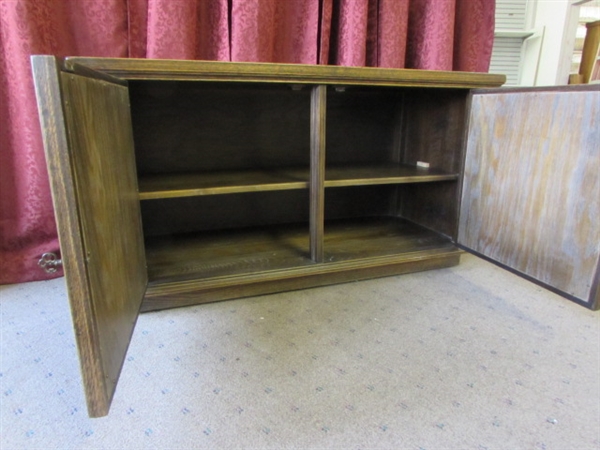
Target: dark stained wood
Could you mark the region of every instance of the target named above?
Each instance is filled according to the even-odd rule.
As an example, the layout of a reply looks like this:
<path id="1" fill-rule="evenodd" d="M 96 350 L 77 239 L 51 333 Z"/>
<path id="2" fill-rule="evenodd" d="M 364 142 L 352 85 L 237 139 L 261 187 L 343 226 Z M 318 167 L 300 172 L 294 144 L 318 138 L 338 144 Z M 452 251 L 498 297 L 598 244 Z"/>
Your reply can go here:
<path id="1" fill-rule="evenodd" d="M 181 237 L 175 246 L 158 239 L 148 247 L 149 271 L 154 275 L 148 289 L 142 310 L 169 308 L 193 304 L 295 289 L 450 266 L 458 264 L 461 252 L 447 238 L 400 219 L 380 217 L 367 219 L 331 221 L 325 224 L 325 261 L 317 265 L 308 258 L 308 243 L 301 227 L 279 227 L 266 230 L 252 229 L 242 233 L 213 233 L 200 236 Z M 151 266 L 154 260 L 158 267 Z M 166 261 L 172 262 L 170 268 Z"/>
<path id="2" fill-rule="evenodd" d="M 359 89 L 349 89 L 340 92 L 330 88 L 327 98 L 327 166 L 346 165 L 350 164 L 361 165 L 383 164 L 393 161 L 397 152 L 394 146 L 396 142 L 396 127 L 398 120 L 398 109 L 402 102 L 404 90 L 395 88 L 368 88 L 364 87 Z"/>
<path id="3" fill-rule="evenodd" d="M 276 271 L 301 266 L 315 266 L 310 257 L 308 234 L 306 224 L 296 224 L 209 232 L 156 238 L 147 240 L 147 257 L 149 278 L 152 284 L 199 279 L 219 278 L 244 274 Z M 449 251 L 455 248 L 449 239 L 406 221 L 391 217 L 373 217 L 330 221 L 325 224 L 324 249 L 326 263 L 403 255 L 418 252 L 440 250 Z"/>
<path id="4" fill-rule="evenodd" d="M 467 93 L 471 88 L 500 86 L 504 76 L 447 72 L 303 65 L 89 58 L 68 58 L 59 66 L 54 58 L 34 59 L 41 117 L 69 289 L 90 416 L 106 415 L 142 298 L 142 310 L 159 309 L 457 265 L 461 252 L 452 242 L 456 228 Z M 430 169 L 416 168 L 417 161 L 430 163 Z"/>
<path id="5" fill-rule="evenodd" d="M 43 139 L 61 248 L 61 258 L 63 263 L 79 356 L 82 377 L 90 416 L 101 416 L 107 414 L 112 393 L 105 381 L 100 344 L 97 338 L 97 327 L 85 260 L 86 256 L 80 224 L 80 217 L 75 185 L 68 148 L 69 144 L 65 125 L 60 82 L 60 72 L 56 58 L 49 56 L 33 56 L 32 65 L 41 126 L 44 131 Z"/>
<path id="6" fill-rule="evenodd" d="M 258 170 L 301 167 L 309 168 L 310 163 L 310 89 L 296 91 L 287 86 L 260 84 L 245 84 L 209 82 L 153 82 L 130 82 L 130 91 L 134 136 L 138 172 L 140 176 L 159 174 L 174 174 L 196 172 Z"/>
<path id="7" fill-rule="evenodd" d="M 237 279 L 191 280 L 187 282 L 179 282 L 149 285 L 143 305 L 142 312 L 194 305 L 204 303 L 280 292 L 395 275 L 451 267 L 459 264 L 461 252 L 455 248 L 446 250 L 440 249 L 392 257 L 374 258 L 358 262 L 353 261 L 307 266 L 286 271 L 278 271 L 246 275 L 241 275 Z"/>
<path id="8" fill-rule="evenodd" d="M 300 190 L 269 191 L 222 195 L 215 195 L 149 200 L 141 202 L 144 236 L 149 237 L 165 236 L 213 230 L 222 230 L 294 223 L 304 223 L 308 233 L 309 225 L 309 196 L 308 189 Z"/>
<path id="9" fill-rule="evenodd" d="M 375 185 L 342 187 L 327 189 L 325 193 L 326 198 L 325 209 L 325 217 L 327 223 L 338 219 L 358 219 L 366 217 L 397 216 L 396 207 L 396 195 L 397 185 Z"/>
<path id="10" fill-rule="evenodd" d="M 64 62 L 67 68 L 75 64 L 85 65 L 95 70 L 106 72 L 114 76 L 127 79 L 197 80 L 250 81 L 277 83 L 298 83 L 346 85 L 391 86 L 454 87 L 462 88 L 491 87 L 503 85 L 507 77 L 501 75 L 477 73 L 375 68 L 314 65 L 256 63 L 237 63 L 206 61 L 198 61 L 98 58 L 71 57 Z"/>
<path id="11" fill-rule="evenodd" d="M 105 401 L 100 405 L 90 404 L 91 415 L 106 415 L 119 376 L 147 283 L 147 279 L 134 158 L 128 92 L 126 87 L 95 79 L 63 73 L 61 77 L 65 108 L 64 112 L 69 138 L 69 151 L 76 189 L 76 198 L 85 257 L 79 264 L 85 264 L 90 297 L 86 299 L 93 315 L 94 329 L 92 336 L 99 350 L 102 372 L 93 376 L 101 376 L 105 385 Z"/>
<path id="12" fill-rule="evenodd" d="M 213 195 L 280 190 L 308 189 L 309 170 L 305 169 L 290 168 L 234 171 L 219 171 L 195 173 L 148 175 L 139 179 L 140 200 L 209 195 Z"/>
<path id="13" fill-rule="evenodd" d="M 140 200 L 145 200 L 252 192 L 283 190 L 308 189 L 310 176 L 308 169 L 290 168 L 277 168 L 273 169 L 234 171 L 222 171 L 195 173 L 148 175 L 139 179 Z M 341 165 L 328 167 L 325 173 L 324 187 L 341 187 L 367 185 L 421 183 L 455 180 L 459 178 L 459 173 L 446 173 L 439 170 L 390 163 L 373 165 Z"/>
<path id="14" fill-rule="evenodd" d="M 454 249 L 454 246 L 448 238 L 414 224 L 403 219 L 392 217 L 365 217 L 354 219 L 342 219 L 327 221 L 325 227 L 325 262 L 359 260 L 364 259 L 407 254 L 418 252 L 443 249 L 448 250 Z"/>
<path id="15" fill-rule="evenodd" d="M 323 257 L 324 209 L 325 205 L 325 163 L 326 133 L 326 110 L 327 86 L 317 86 L 312 89 L 311 106 L 311 151 L 310 184 L 310 251 L 311 259 L 316 262 L 323 262 Z"/>
<path id="16" fill-rule="evenodd" d="M 600 85 L 594 90 L 551 90 L 547 91 L 482 93 L 473 96 L 460 220 L 459 242 L 468 248 L 528 276 L 592 307 L 597 306 L 597 272 L 600 259 L 600 150 L 598 139 L 598 124 L 600 120 Z"/>
<path id="17" fill-rule="evenodd" d="M 405 94 L 405 112 L 402 125 L 403 133 L 401 162 L 408 165 L 421 161 L 428 163 L 431 169 L 452 173 L 462 173 L 467 107 L 467 90 L 443 90 L 435 91 L 415 89 Z M 399 214 L 403 217 L 456 239 L 457 234 L 460 196 L 460 182 L 431 185 L 407 186 L 399 190 Z"/>
<path id="18" fill-rule="evenodd" d="M 202 279 L 276 270 L 305 265 L 313 264 L 310 258 L 308 224 L 297 224 L 293 225 L 265 226 L 258 228 L 250 228 L 169 236 L 147 239 L 148 276 L 151 282 L 166 282 L 176 280 Z"/>
<path id="19" fill-rule="evenodd" d="M 450 173 L 439 170 L 422 168 L 408 165 L 402 165 L 391 163 L 356 166 L 358 165 L 347 165 L 331 166 L 327 168 L 326 174 L 325 187 L 362 186 L 367 185 L 390 184 L 425 183 L 453 180 L 458 180 L 459 176 L 459 172 Z"/>
<path id="20" fill-rule="evenodd" d="M 70 68 L 73 73 L 84 76 L 89 78 L 93 78 L 128 87 L 128 83 L 126 80 L 113 76 L 109 75 L 108 73 L 95 70 L 87 66 L 82 65 L 77 63 L 72 63 L 74 64 L 70 64 Z"/>

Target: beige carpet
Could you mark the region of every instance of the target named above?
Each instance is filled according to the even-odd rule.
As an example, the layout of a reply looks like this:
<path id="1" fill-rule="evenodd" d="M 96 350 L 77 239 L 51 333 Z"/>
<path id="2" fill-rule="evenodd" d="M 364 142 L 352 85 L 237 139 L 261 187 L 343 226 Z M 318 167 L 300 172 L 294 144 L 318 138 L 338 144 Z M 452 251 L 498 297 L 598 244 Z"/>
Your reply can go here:
<path id="1" fill-rule="evenodd" d="M 0 377 L 1 421 L 1 449 L 227 449 L 231 448 L 280 449 L 600 449 L 600 314 L 578 306 L 469 254 L 455 268 L 152 313 L 140 316 L 109 417 L 98 419 L 87 418 L 63 278 L 52 281 L 0 287 L 2 332 Z"/>

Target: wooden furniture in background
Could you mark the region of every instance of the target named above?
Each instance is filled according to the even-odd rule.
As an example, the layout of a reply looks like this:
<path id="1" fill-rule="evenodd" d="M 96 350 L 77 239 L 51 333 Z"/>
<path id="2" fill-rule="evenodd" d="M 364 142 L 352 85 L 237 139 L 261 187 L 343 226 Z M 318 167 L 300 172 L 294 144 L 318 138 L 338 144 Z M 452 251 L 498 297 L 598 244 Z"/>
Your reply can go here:
<path id="1" fill-rule="evenodd" d="M 583 45 L 579 70 L 577 74 L 572 74 L 569 79 L 569 84 L 583 84 L 590 83 L 591 81 L 600 79 L 598 76 L 600 68 L 600 21 L 595 21 L 586 24 L 586 33 Z"/>
<path id="2" fill-rule="evenodd" d="M 473 89 L 501 86 L 503 75 L 301 65 L 80 58 L 57 59 L 46 56 L 34 56 L 33 69 L 60 239 L 90 416 L 107 414 L 138 312 L 451 266 L 459 262 L 462 238 L 482 255 L 496 256 L 478 241 L 497 238 L 497 245 L 505 249 L 514 230 L 493 219 L 514 206 L 503 201 L 505 184 L 520 183 L 505 166 L 496 174 L 496 163 L 486 157 L 487 152 L 503 153 L 492 144 L 521 146 L 506 140 L 530 114 L 539 116 L 540 125 L 556 110 L 520 99 L 499 110 L 501 120 L 495 123 L 494 106 L 479 118 L 469 116 L 481 106 L 501 102 L 502 94 Z M 559 201 L 577 205 L 590 203 L 590 218 L 597 217 L 598 203 L 580 184 L 596 189 L 588 174 L 598 169 L 598 153 L 588 129 L 582 128 L 568 155 L 578 161 L 573 172 L 553 178 L 569 192 Z M 558 268 L 538 281 L 591 308 L 598 303 L 597 268 L 586 262 L 579 275 L 596 280 L 587 289 L 571 290 L 571 283 L 553 285 Z M 576 235 L 585 242 L 558 256 L 577 262 L 581 252 L 598 261 L 598 249 L 585 246 L 597 236 L 598 220 Z M 517 265 L 515 269 L 533 278 L 545 270 L 546 247 L 537 246 L 528 255 L 543 247 L 537 272 L 530 274 Z M 579 114 L 578 98 L 569 94 L 561 107 Z M 527 216 L 518 222 L 524 227 L 547 226 L 548 220 L 536 221 Z M 535 183 L 518 198 L 523 202 L 537 192 Z M 546 152 L 526 163 L 543 166 Z M 526 129 L 532 142 L 535 135 L 546 128 Z M 510 122 L 511 107 L 524 109 Z M 577 220 L 569 222 L 569 232 L 577 228 Z M 501 264 L 510 265 L 514 259 L 499 259 Z M 531 235 L 521 232 L 519 242 Z M 587 109 L 597 118 L 597 108 Z M 468 171 L 464 173 L 466 147 Z"/>

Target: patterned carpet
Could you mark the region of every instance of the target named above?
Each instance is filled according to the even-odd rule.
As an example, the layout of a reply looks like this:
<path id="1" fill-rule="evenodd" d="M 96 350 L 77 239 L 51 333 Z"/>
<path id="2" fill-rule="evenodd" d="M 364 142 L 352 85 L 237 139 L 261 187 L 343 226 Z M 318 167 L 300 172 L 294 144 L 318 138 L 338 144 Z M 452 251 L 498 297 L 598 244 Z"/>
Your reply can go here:
<path id="1" fill-rule="evenodd" d="M 109 416 L 91 420 L 87 416 L 63 279 L 0 287 L 2 330 L 0 372 L 1 449 L 336 449 L 599 449 L 600 437 L 600 313 L 589 311 L 473 256 L 465 254 L 460 267 L 145 314 L 138 321 Z"/>

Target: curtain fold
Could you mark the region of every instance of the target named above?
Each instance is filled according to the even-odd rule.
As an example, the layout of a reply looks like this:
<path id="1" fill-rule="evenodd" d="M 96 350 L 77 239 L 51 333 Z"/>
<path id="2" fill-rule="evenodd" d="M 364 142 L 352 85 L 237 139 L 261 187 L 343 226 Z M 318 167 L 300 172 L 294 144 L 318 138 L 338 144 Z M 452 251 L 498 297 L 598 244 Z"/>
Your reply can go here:
<path id="1" fill-rule="evenodd" d="M 0 0 L 0 284 L 46 279 L 62 275 L 61 271 L 45 274 L 36 264 L 42 253 L 59 249 L 29 59 L 31 54 L 51 54 L 59 56 L 88 56 L 249 61 L 474 71 L 488 71 L 493 39 L 495 0 L 142 0 Z"/>

